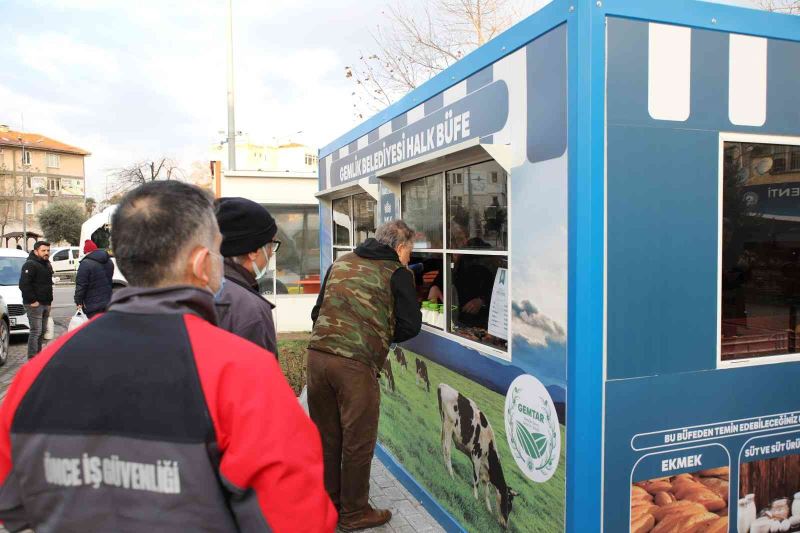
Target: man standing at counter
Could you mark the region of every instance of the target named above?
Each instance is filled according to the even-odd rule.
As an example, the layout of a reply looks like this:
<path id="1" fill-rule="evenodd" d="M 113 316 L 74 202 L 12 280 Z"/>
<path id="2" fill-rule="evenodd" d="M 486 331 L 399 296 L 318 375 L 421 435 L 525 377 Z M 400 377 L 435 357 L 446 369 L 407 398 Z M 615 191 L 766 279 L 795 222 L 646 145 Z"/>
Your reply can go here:
<path id="1" fill-rule="evenodd" d="M 374 236 L 349 253 L 337 259 L 327 272 L 312 314 L 314 325 L 309 345 L 307 377 L 309 411 L 322 436 L 325 486 L 339 513 L 339 526 L 344 532 L 376 527 L 391 520 L 391 511 L 373 508 L 368 504 L 370 467 L 377 438 L 380 398 L 378 375 L 388 354 L 390 344 L 407 340 L 417 335 L 421 327 L 421 317 L 412 274 L 407 267 L 413 247 L 413 231 L 404 222 L 397 220 L 381 225 Z"/>

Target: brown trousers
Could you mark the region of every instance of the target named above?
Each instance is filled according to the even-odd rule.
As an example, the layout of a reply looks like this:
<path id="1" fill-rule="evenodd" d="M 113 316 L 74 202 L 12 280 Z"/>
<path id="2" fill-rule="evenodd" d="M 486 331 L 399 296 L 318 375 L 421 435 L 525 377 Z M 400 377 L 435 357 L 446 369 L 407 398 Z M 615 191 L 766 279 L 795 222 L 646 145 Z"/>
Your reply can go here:
<path id="1" fill-rule="evenodd" d="M 340 520 L 346 520 L 357 516 L 368 508 L 370 471 L 371 463 L 377 438 L 380 400 L 379 384 L 375 371 L 367 365 L 352 359 L 309 349 L 308 354 L 307 372 L 308 402 L 310 417 L 317 426 L 322 440 L 324 467 L 324 481 L 327 492 L 339 512 Z"/>

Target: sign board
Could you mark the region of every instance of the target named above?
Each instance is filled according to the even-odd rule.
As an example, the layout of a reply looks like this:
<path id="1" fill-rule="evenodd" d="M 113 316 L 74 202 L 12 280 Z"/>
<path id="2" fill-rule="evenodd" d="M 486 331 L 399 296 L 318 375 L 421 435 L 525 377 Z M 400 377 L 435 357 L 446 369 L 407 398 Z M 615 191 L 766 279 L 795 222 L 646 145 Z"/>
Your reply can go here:
<path id="1" fill-rule="evenodd" d="M 489 334 L 499 338 L 507 340 L 508 334 L 508 272 L 506 268 L 499 268 L 496 273 L 492 292 L 489 315 L 488 330 Z"/>

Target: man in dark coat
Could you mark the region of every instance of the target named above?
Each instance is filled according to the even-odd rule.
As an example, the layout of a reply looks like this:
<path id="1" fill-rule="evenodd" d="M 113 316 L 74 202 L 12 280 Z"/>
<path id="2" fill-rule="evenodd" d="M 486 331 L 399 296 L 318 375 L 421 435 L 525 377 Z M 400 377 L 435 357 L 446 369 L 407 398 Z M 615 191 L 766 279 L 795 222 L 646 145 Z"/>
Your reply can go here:
<path id="1" fill-rule="evenodd" d="M 28 359 L 32 358 L 41 351 L 43 339 L 50 313 L 50 309 L 53 299 L 53 269 L 49 260 L 50 252 L 50 243 L 43 241 L 38 241 L 22 268 L 19 283 L 19 287 L 22 294 L 23 302 L 29 321 L 30 330 L 28 342 Z"/>
<path id="2" fill-rule="evenodd" d="M 81 262 L 77 273 L 74 300 L 77 306 L 90 318 L 105 310 L 112 296 L 114 265 L 106 251 L 98 249 L 94 242 L 86 239 L 84 246 L 84 256 Z"/>
<path id="3" fill-rule="evenodd" d="M 220 249 L 224 259 L 225 283 L 216 303 L 220 327 L 260 346 L 277 356 L 277 346 L 275 328 L 272 313 L 274 306 L 261 295 L 258 284 L 267 280 L 267 270 L 270 259 L 281 243 L 273 239 L 278 231 L 275 220 L 263 206 L 244 198 L 222 198 L 217 201 L 217 219 L 223 239 Z"/>

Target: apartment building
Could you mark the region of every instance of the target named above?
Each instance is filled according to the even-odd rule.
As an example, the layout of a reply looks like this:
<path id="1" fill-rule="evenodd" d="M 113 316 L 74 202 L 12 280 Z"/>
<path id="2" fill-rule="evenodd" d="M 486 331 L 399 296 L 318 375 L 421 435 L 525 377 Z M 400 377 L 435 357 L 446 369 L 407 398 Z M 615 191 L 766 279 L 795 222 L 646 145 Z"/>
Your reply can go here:
<path id="1" fill-rule="evenodd" d="M 73 201 L 83 205 L 85 200 L 85 157 L 90 156 L 90 152 L 37 133 L 15 131 L 4 125 L 0 125 L 0 246 L 15 246 L 22 243 L 23 216 L 27 226 L 29 245 L 41 232 L 37 215 L 41 210 L 54 201 Z"/>

